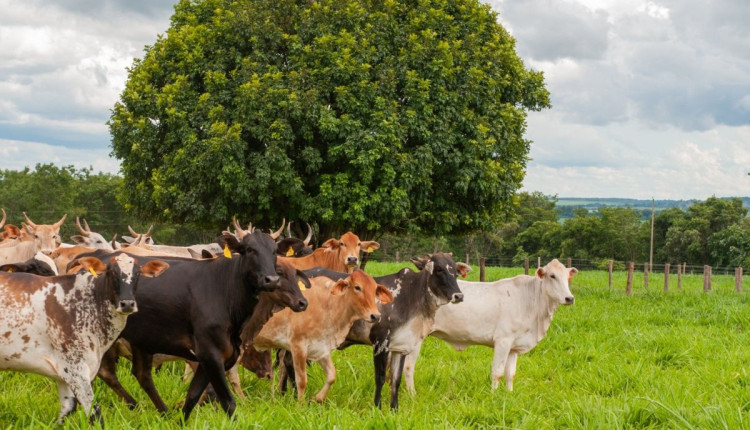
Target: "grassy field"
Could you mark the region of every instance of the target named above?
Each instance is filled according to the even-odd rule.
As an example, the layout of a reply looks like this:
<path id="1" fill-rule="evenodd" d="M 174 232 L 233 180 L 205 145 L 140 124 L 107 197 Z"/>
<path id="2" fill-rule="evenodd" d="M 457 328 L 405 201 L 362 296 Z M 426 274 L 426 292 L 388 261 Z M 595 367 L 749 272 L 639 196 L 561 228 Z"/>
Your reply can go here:
<path id="1" fill-rule="evenodd" d="M 581 272 L 571 283 L 577 304 L 558 309 L 547 337 L 533 351 L 520 357 L 513 393 L 503 388 L 490 392 L 491 348 L 473 347 L 459 353 L 446 344 L 429 337 L 423 347 L 416 374 L 417 395 L 411 398 L 403 389 L 398 413 L 372 408 L 374 388 L 371 349 L 360 345 L 333 354 L 339 375 L 324 404 L 298 403 L 294 395 L 274 392 L 270 381 L 260 381 L 243 369 L 241 375 L 247 400 L 239 400 L 235 417 L 230 421 L 216 404 L 198 407 L 184 427 L 192 429 L 237 428 L 349 429 L 359 428 L 510 428 L 535 429 L 586 428 L 597 429 L 642 428 L 670 428 L 731 429 L 750 428 L 750 311 L 747 292 L 734 293 L 733 276 L 715 276 L 712 292 L 702 292 L 702 274 L 683 277 L 683 291 L 662 292 L 662 275 L 651 277 L 649 290 L 643 289 L 642 274 L 636 274 L 632 296 L 624 296 L 625 272 L 616 273 L 613 290 L 608 289 L 606 272 Z M 0 428 L 88 428 L 86 417 L 79 411 L 59 427 L 53 424 L 59 409 L 55 385 L 51 380 L 34 375 L 6 372 L 0 373 Z M 179 408 L 160 416 L 129 372 L 130 364 L 123 360 L 119 370 L 120 379 L 141 404 L 130 411 L 100 380 L 93 385 L 108 429 L 134 428 L 181 429 Z M 187 383 L 181 381 L 182 365 L 170 364 L 155 375 L 156 384 L 167 404 L 173 407 L 185 397 Z M 318 365 L 311 365 L 308 399 L 322 386 L 324 376 Z M 406 264 L 368 263 L 368 271 L 376 275 L 391 273 Z M 491 280 L 522 273 L 522 269 L 489 268 L 487 278 Z M 477 280 L 476 269 L 468 280 Z M 669 285 L 676 288 L 676 276 Z"/>

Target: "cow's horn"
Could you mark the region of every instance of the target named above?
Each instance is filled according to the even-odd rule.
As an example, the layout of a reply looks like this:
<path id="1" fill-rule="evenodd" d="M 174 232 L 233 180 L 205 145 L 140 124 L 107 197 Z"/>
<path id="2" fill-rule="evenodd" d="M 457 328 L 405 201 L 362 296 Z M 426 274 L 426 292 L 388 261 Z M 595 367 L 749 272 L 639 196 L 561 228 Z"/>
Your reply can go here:
<path id="1" fill-rule="evenodd" d="M 37 227 L 29 218 L 25 212 L 22 212 L 23 215 L 28 225 L 32 227 L 32 228 L 36 228 Z"/>
<path id="2" fill-rule="evenodd" d="M 82 227 L 78 216 L 76 218 L 76 224 L 82 234 L 83 235 L 88 237 L 90 234 L 90 230 L 86 229 L 85 229 Z"/>
<path id="3" fill-rule="evenodd" d="M 5 213 L 4 209 L 0 209 L 1 210 L 3 214 L 2 221 L 0 221 L 0 227 L 3 227 L 6 221 L 7 217 L 6 212 Z"/>
<path id="4" fill-rule="evenodd" d="M 53 228 L 58 229 L 59 229 L 65 220 L 67 216 L 67 214 L 64 214 L 61 219 L 57 222 L 53 224 Z"/>
<path id="5" fill-rule="evenodd" d="M 132 236 L 133 235 L 134 237 L 138 236 L 138 233 L 135 232 L 130 225 L 128 225 L 128 229 Z"/>
<path id="6" fill-rule="evenodd" d="M 275 232 L 272 232 L 270 235 L 272 239 L 276 240 L 281 234 L 284 228 L 285 222 L 285 218 L 283 218 L 281 227 Z"/>
<path id="7" fill-rule="evenodd" d="M 241 240 L 248 232 L 243 229 L 239 223 L 236 218 L 236 216 L 233 216 L 233 224 L 235 228 L 236 232 L 236 236 Z"/>
<path id="8" fill-rule="evenodd" d="M 313 230 L 309 223 L 306 223 L 308 227 L 308 233 L 306 238 L 305 238 L 303 242 L 305 246 L 308 246 L 310 243 L 311 238 L 312 240 Z"/>
<path id="9" fill-rule="evenodd" d="M 290 227 L 291 227 L 292 222 L 291 220 L 288 224 L 287 222 L 286 235 L 288 237 L 292 237 L 291 231 Z"/>
<path id="10" fill-rule="evenodd" d="M 150 225 L 149 229 L 145 235 L 145 238 L 147 238 L 151 237 L 152 232 L 153 228 L 153 224 L 151 225 Z"/>

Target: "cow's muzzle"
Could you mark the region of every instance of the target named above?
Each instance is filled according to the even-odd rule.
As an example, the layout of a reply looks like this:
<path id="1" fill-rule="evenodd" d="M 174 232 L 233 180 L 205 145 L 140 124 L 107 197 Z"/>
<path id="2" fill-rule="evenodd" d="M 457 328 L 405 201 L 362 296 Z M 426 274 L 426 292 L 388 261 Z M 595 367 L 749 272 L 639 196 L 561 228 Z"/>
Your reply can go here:
<path id="1" fill-rule="evenodd" d="M 304 298 L 299 300 L 299 302 L 291 309 L 295 312 L 300 312 L 306 310 L 306 309 L 308 305 L 308 301 Z"/>
<path id="2" fill-rule="evenodd" d="M 263 278 L 262 287 L 265 290 L 272 290 L 279 286 L 280 277 L 277 275 L 268 275 Z"/>
<path id="3" fill-rule="evenodd" d="M 462 302 L 464 297 L 463 293 L 454 293 L 451 298 L 451 303 L 458 303 Z"/>
<path id="4" fill-rule="evenodd" d="M 123 314 L 128 315 L 137 312 L 137 305 L 135 300 L 120 300 L 118 305 L 117 312 Z"/>
<path id="5" fill-rule="evenodd" d="M 565 297 L 565 301 L 564 304 L 567 305 L 573 305 L 575 300 L 573 296 L 567 296 L 569 297 Z"/>

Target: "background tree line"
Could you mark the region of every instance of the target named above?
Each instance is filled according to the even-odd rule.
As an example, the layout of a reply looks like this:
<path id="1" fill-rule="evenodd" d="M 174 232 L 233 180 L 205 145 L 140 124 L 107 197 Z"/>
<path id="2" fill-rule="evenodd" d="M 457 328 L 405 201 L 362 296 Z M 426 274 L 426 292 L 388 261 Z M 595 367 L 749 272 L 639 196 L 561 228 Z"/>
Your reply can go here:
<path id="1" fill-rule="evenodd" d="M 571 258 L 605 262 L 609 259 L 642 262 L 649 259 L 650 220 L 643 220 L 639 211 L 631 208 L 601 208 L 597 211 L 578 209 L 572 218 L 561 220 L 556 197 L 536 192 L 522 192 L 517 194 L 511 215 L 497 230 L 483 233 L 435 236 L 426 234 L 382 233 L 377 238 L 383 247 L 372 257 L 393 260 L 398 252 L 402 260 L 434 251 L 452 251 L 462 258 L 467 252 L 474 261 L 480 257 L 497 258 L 520 265 L 525 258 Z M 72 166 L 58 167 L 51 164 L 38 164 L 34 170 L 0 170 L 0 205 L 8 214 L 8 222 L 20 226 L 24 210 L 35 223 L 55 222 L 66 212 L 69 218 L 61 230 L 64 240 L 76 233 L 75 217 L 79 216 L 87 220 L 92 229 L 107 237 L 126 234 L 128 225 L 144 232 L 153 221 L 130 214 L 118 195 L 123 179 L 116 175 L 92 172 L 91 168 L 78 170 Z M 669 208 L 656 213 L 654 225 L 654 263 L 686 263 L 690 265 L 737 266 L 750 267 L 750 217 L 740 198 L 712 198 L 696 202 L 685 209 Z M 153 235 L 158 242 L 184 245 L 213 240 L 222 228 L 206 229 L 192 224 L 162 222 L 156 221 Z M 316 243 L 321 243 L 329 237 L 315 236 Z M 264 228 L 278 226 L 280 219 L 273 225 L 259 225 Z M 243 223 L 255 220 L 240 216 Z M 317 230 L 317 221 L 310 220 Z"/>

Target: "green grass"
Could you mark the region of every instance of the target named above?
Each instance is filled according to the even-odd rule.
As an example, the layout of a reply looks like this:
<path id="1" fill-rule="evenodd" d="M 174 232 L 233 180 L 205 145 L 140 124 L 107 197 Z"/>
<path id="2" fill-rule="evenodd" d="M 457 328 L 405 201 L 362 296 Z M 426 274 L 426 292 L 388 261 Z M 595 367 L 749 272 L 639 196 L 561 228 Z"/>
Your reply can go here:
<path id="1" fill-rule="evenodd" d="M 533 351 L 520 357 L 512 394 L 503 388 L 490 392 L 491 348 L 472 347 L 459 354 L 446 344 L 428 337 L 422 350 L 415 379 L 418 394 L 412 398 L 402 389 L 398 413 L 372 408 L 374 388 L 371 350 L 361 345 L 333 353 L 339 376 L 324 404 L 298 403 L 294 395 L 274 393 L 270 381 L 261 381 L 242 369 L 241 375 L 247 400 L 239 400 L 235 417 L 230 421 L 216 404 L 197 407 L 185 427 L 190 429 L 223 428 L 361 429 L 464 428 L 578 429 L 661 428 L 735 429 L 750 428 L 750 315 L 748 292 L 735 293 L 733 276 L 715 276 L 712 292 L 702 292 L 702 275 L 685 275 L 682 291 L 676 291 L 676 275 L 671 281 L 669 293 L 662 292 L 663 275 L 651 275 L 649 290 L 643 288 L 643 274 L 636 274 L 632 296 L 625 296 L 625 272 L 616 273 L 612 290 L 608 289 L 606 272 L 581 272 L 571 283 L 577 304 L 558 309 L 547 336 Z M 0 374 L 0 428 L 88 428 L 86 417 L 80 412 L 68 418 L 62 427 L 53 424 L 59 408 L 54 382 L 36 375 L 4 372 Z M 141 404 L 131 411 L 99 380 L 93 386 L 108 429 L 139 428 L 181 429 L 179 408 L 160 416 L 129 372 L 130 364 L 123 360 L 118 371 L 122 382 Z M 182 365 L 173 362 L 155 375 L 155 382 L 167 404 L 173 406 L 184 399 L 188 384 L 181 381 Z M 408 264 L 369 262 L 367 270 L 376 275 L 390 273 Z M 317 365 L 311 365 L 308 399 L 323 385 L 323 373 Z M 487 279 L 491 280 L 522 273 L 522 269 L 488 268 Z M 477 269 L 467 279 L 479 278 Z M 383 403 L 389 403 L 387 385 Z"/>

